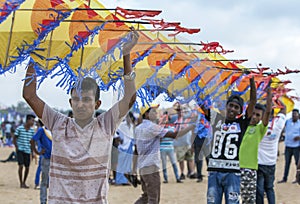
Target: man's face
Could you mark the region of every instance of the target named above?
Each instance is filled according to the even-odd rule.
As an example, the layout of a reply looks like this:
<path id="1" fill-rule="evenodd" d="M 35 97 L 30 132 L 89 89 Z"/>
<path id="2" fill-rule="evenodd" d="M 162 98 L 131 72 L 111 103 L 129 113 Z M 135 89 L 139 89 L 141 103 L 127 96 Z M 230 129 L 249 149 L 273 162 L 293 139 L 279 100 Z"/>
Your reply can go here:
<path id="1" fill-rule="evenodd" d="M 36 119 L 32 118 L 28 120 L 27 123 L 29 127 L 31 127 L 35 124 L 35 120 Z"/>
<path id="2" fill-rule="evenodd" d="M 250 122 L 250 125 L 254 125 L 258 124 L 261 119 L 262 119 L 263 115 L 263 110 L 257 109 L 255 108 L 252 115 Z"/>
<path id="3" fill-rule="evenodd" d="M 96 106 L 97 105 L 95 101 L 95 94 L 92 89 L 87 91 L 85 91 L 81 92 L 81 96 L 78 95 L 76 91 L 73 91 L 71 95 L 70 104 L 72 108 L 73 112 L 73 117 L 78 120 L 88 120 L 92 117 L 93 117 L 95 109 L 97 109 Z"/>
<path id="4" fill-rule="evenodd" d="M 232 101 L 230 102 L 226 105 L 226 118 L 230 120 L 234 120 L 238 114 L 239 115 L 241 112 L 241 108 L 237 102 Z"/>
<path id="5" fill-rule="evenodd" d="M 292 114 L 292 119 L 293 121 L 297 121 L 299 118 L 299 113 L 297 111 L 293 111 Z"/>
<path id="6" fill-rule="evenodd" d="M 157 113 L 156 108 L 151 108 L 151 110 L 149 112 L 149 120 L 153 122 L 156 122 L 157 120 Z"/>

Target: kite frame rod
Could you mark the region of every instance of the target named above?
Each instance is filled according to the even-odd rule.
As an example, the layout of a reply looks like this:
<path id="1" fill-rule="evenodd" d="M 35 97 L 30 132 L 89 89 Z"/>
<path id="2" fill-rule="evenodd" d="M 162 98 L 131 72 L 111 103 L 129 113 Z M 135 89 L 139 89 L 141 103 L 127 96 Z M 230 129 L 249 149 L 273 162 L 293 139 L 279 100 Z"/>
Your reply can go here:
<path id="1" fill-rule="evenodd" d="M 62 21 L 63 22 L 76 22 L 91 23 L 130 23 L 145 24 L 151 24 L 150 22 L 144 21 L 138 21 L 132 20 L 134 21 L 126 20 L 73 20 L 67 19 Z"/>
<path id="2" fill-rule="evenodd" d="M 141 45 L 147 45 L 160 44 L 175 45 L 195 45 L 202 46 L 205 45 L 201 43 L 185 42 L 156 42 L 152 43 L 148 42 L 139 42 L 136 44 Z"/>
<path id="3" fill-rule="evenodd" d="M 88 10 L 101 11 L 116 11 L 119 9 L 113 8 L 73 8 L 75 9 L 67 8 L 57 8 L 59 9 L 53 8 L 46 9 L 42 8 L 30 8 L 32 9 L 26 8 L 19 8 L 21 9 L 17 9 L 17 11 L 50 11 L 54 10 L 61 11 L 80 10 L 84 11 Z M 162 10 L 154 10 L 138 9 L 125 9 L 123 10 L 131 11 L 135 11 L 148 12 L 146 11 L 153 12 L 157 12 Z M 1 8 L 0 11 L 2 10 Z"/>
<path id="4" fill-rule="evenodd" d="M 192 53 L 198 54 L 196 53 L 201 54 L 222 54 L 222 52 L 218 52 L 217 50 L 217 52 L 213 52 L 199 51 L 176 51 L 172 52 L 158 51 L 152 51 L 152 53 L 162 54 L 167 53 L 189 53 L 194 54 Z M 233 51 L 229 50 L 231 51 L 227 51 L 230 52 L 235 52 Z M 249 60 L 243 59 L 247 61 Z"/>
<path id="5" fill-rule="evenodd" d="M 221 61 L 228 62 L 240 61 L 242 60 L 234 59 L 199 59 L 199 62 L 203 62 L 203 61 L 207 62 L 212 61 L 212 62 L 216 61 L 216 62 L 218 61 L 223 62 Z M 187 59 L 189 58 L 176 58 L 172 60 L 175 61 L 186 61 L 196 59 L 198 58 Z M 246 58 L 245 61 L 248 61 Z"/>
<path id="6" fill-rule="evenodd" d="M 9 34 L 7 47 L 6 50 L 6 54 L 4 63 L 4 67 L 6 67 L 8 59 L 9 58 L 8 55 L 11 44 L 12 34 L 13 34 L 13 30 L 15 19 L 15 12 L 14 10 L 12 17 L 12 21 Z"/>
<path id="7" fill-rule="evenodd" d="M 174 29 L 140 29 L 135 31 L 140 32 L 148 32 L 146 31 L 153 32 L 159 32 L 166 31 L 164 32 L 172 31 L 176 31 L 175 27 Z M 101 31 L 122 31 L 126 32 L 127 31 L 131 31 L 130 29 L 126 30 L 128 29 L 107 29 L 103 28 L 105 29 L 101 29 Z"/>

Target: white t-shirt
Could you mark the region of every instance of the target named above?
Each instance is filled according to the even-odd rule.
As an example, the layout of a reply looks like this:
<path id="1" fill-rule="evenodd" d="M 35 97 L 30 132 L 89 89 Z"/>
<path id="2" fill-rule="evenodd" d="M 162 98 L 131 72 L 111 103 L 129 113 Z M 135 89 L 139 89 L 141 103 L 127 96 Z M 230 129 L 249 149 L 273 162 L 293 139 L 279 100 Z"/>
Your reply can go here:
<path id="1" fill-rule="evenodd" d="M 11 132 L 11 128 L 13 126 L 9 123 L 8 122 L 5 126 L 5 133 L 10 133 Z"/>
<path id="2" fill-rule="evenodd" d="M 280 113 L 275 117 L 274 117 L 272 121 L 269 122 L 268 129 L 266 134 L 263 138 L 259 145 L 258 152 L 258 164 L 267 165 L 274 165 L 276 164 L 278 148 L 278 141 L 285 124 L 286 119 L 286 115 L 281 113 Z"/>
<path id="3" fill-rule="evenodd" d="M 132 123 L 131 125 L 130 123 L 128 127 L 128 125 L 126 121 L 127 120 L 121 122 L 121 123 L 118 127 L 117 132 L 119 137 L 121 138 L 123 142 L 120 145 L 119 143 L 118 149 L 122 151 L 126 151 L 128 150 L 130 146 L 133 141 L 134 137 L 134 131 Z"/>

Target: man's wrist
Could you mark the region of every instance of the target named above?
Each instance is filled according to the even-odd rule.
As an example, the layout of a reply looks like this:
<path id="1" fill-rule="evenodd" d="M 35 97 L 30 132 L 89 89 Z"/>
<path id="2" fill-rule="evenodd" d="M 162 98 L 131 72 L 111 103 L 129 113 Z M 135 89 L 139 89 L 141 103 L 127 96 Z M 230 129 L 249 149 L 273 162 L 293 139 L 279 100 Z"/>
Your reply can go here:
<path id="1" fill-rule="evenodd" d="M 130 72 L 123 75 L 125 76 L 123 76 L 125 80 L 130 80 L 131 81 L 135 79 L 136 75 L 137 74 L 133 71 Z"/>

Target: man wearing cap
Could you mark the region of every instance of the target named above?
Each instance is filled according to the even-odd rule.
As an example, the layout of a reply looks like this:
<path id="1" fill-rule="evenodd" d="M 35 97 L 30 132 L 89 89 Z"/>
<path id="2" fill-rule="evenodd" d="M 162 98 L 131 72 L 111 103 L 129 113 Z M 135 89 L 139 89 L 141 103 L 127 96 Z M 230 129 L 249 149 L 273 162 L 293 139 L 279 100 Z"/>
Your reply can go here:
<path id="1" fill-rule="evenodd" d="M 225 203 L 239 203 L 240 191 L 240 172 L 238 152 L 242 138 L 249 124 L 256 101 L 256 89 L 254 79 L 250 77 L 250 99 L 245 115 L 242 114 L 244 102 L 242 98 L 238 95 L 233 95 L 228 98 L 226 105 L 225 116 L 210 110 L 205 111 L 206 115 L 210 115 L 210 120 L 213 132 L 212 150 L 209 159 L 208 167 L 209 175 L 208 180 L 207 203 L 221 204 L 222 202 L 223 193 L 225 194 Z"/>
<path id="2" fill-rule="evenodd" d="M 294 156 L 296 166 L 297 166 L 299 158 L 299 150 L 300 130 L 299 111 L 298 109 L 293 109 L 292 114 L 292 118 L 291 118 L 286 121 L 285 128 L 285 142 L 284 140 L 285 146 L 285 167 L 283 179 L 280 181 L 277 182 L 279 183 L 286 183 L 287 181 L 292 156 Z M 296 181 L 292 182 L 296 184 Z"/>
<path id="3" fill-rule="evenodd" d="M 137 155 L 138 153 L 137 167 L 139 170 L 141 182 L 143 193 L 139 199 L 134 204 L 145 204 L 143 203 L 155 204 L 159 203 L 160 199 L 160 176 L 159 172 L 160 162 L 160 139 L 164 137 L 168 137 L 173 138 L 179 137 L 194 129 L 195 125 L 190 125 L 190 126 L 178 132 L 171 132 L 156 123 L 157 119 L 157 114 L 156 110 L 158 107 L 158 105 L 153 105 L 149 106 L 141 107 L 140 112 L 143 120 L 141 122 L 135 129 L 136 141 Z"/>

